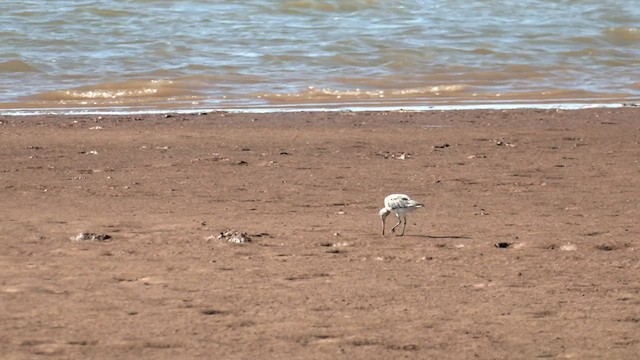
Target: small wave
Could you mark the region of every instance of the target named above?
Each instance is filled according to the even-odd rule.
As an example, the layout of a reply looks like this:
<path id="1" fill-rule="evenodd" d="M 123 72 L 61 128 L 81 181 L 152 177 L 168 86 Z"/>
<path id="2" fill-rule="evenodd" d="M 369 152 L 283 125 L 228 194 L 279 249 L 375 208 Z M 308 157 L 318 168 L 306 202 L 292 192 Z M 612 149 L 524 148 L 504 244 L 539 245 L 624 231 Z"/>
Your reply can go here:
<path id="1" fill-rule="evenodd" d="M 35 95 L 35 98 L 43 100 L 71 100 L 94 99 L 106 99 L 136 97 L 156 97 L 161 95 L 163 89 L 171 85 L 172 81 L 164 81 L 152 80 L 150 81 L 135 81 L 119 83 L 108 83 L 97 85 L 82 87 L 66 90 L 59 90 Z"/>
<path id="2" fill-rule="evenodd" d="M 616 45 L 623 46 L 632 45 L 636 45 L 640 44 L 640 28 L 634 27 L 611 27 L 604 30 L 604 37 L 610 42 Z"/>
<path id="3" fill-rule="evenodd" d="M 585 90 L 562 88 L 550 88 L 537 91 L 508 91 L 495 93 L 491 92 L 473 94 L 472 100 L 483 103 L 559 103 L 586 102 L 590 103 L 607 102 L 614 102 L 620 99 L 629 99 L 633 98 L 631 94 L 623 93 L 599 92 Z"/>
<path id="4" fill-rule="evenodd" d="M 561 52 L 560 53 L 561 55 L 572 58 L 579 58 L 587 56 L 591 57 L 592 56 L 598 56 L 605 55 L 610 52 L 609 50 L 592 47 L 586 47 L 579 49 L 573 49 Z"/>
<path id="5" fill-rule="evenodd" d="M 291 1 L 286 1 L 281 4 L 281 8 L 284 13 L 303 14 L 307 13 L 309 11 L 314 11 L 340 13 L 348 13 L 380 6 L 386 3 L 375 0 L 354 0 L 350 1 L 338 0 L 324 1 L 302 0 L 293 0 Z"/>
<path id="6" fill-rule="evenodd" d="M 371 90 L 351 89 L 353 90 L 339 90 L 328 88 L 317 89 L 312 86 L 301 92 L 295 93 L 269 93 L 258 95 L 259 98 L 275 102 L 293 103 L 302 102 L 335 102 L 382 99 L 399 99 L 433 97 L 452 95 L 462 92 L 468 89 L 468 85 L 457 84 L 452 85 L 447 85 L 420 87 L 403 89 Z"/>
<path id="7" fill-rule="evenodd" d="M 129 105 L 145 103 L 162 102 L 169 102 L 175 100 L 183 101 L 197 97 L 194 91 L 183 88 L 179 86 L 170 80 L 136 80 L 127 82 L 113 83 L 107 83 L 89 86 L 80 87 L 72 89 L 47 92 L 31 96 L 29 100 L 35 101 L 46 104 L 77 104 L 90 106 L 113 105 Z"/>
<path id="8" fill-rule="evenodd" d="M 137 14 L 129 11 L 109 9 L 99 8 L 89 8 L 84 10 L 88 12 L 100 17 L 110 18 L 123 17 L 140 16 Z"/>
<path id="9" fill-rule="evenodd" d="M 326 88 L 322 89 L 309 88 L 302 92 L 281 94 L 277 93 L 263 94 L 257 97 L 270 103 L 267 106 L 309 106 L 313 105 L 332 106 L 351 105 L 366 106 L 387 106 L 401 104 L 408 106 L 419 104 L 428 104 L 434 106 L 459 104 L 502 104 L 573 103 L 605 103 L 634 98 L 632 94 L 624 93 L 598 92 L 565 88 L 551 88 L 534 91 L 506 91 L 502 92 L 476 91 L 480 89 L 464 84 L 447 85 L 385 90 L 338 90 Z"/>
<path id="10" fill-rule="evenodd" d="M 483 55 L 499 55 L 500 53 L 494 50 L 484 47 L 478 47 L 468 51 L 474 54 Z"/>
<path id="11" fill-rule="evenodd" d="M 40 70 L 33 66 L 25 62 L 17 60 L 12 61 L 0 62 L 0 73 L 14 73 L 35 72 L 39 72 Z"/>
<path id="12" fill-rule="evenodd" d="M 389 91 L 393 95 L 410 95 L 414 94 L 421 95 L 445 95 L 457 93 L 461 92 L 469 88 L 467 85 L 458 84 L 454 85 L 448 85 L 434 86 L 418 88 L 406 89 L 395 90 Z"/>

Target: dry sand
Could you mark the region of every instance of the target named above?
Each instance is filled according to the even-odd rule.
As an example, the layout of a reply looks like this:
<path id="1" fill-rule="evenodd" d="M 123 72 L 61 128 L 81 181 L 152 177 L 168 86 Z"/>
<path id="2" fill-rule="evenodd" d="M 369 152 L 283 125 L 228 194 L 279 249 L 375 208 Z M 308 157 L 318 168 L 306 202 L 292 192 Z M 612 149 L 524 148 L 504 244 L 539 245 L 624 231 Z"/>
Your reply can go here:
<path id="1" fill-rule="evenodd" d="M 63 359 L 391 359 L 396 358 L 435 359 L 635 359 L 640 349 L 640 204 L 640 108 L 565 111 L 539 110 L 361 113 L 207 114 L 193 115 L 0 117 L 0 353 L 2 359 L 58 358 Z M 386 194 L 404 192 L 427 205 L 410 215 L 405 237 L 381 236 L 377 213 Z M 243 232 L 254 241 L 243 245 L 217 238 L 228 229 Z M 106 241 L 72 239 L 82 232 L 112 236 Z"/>

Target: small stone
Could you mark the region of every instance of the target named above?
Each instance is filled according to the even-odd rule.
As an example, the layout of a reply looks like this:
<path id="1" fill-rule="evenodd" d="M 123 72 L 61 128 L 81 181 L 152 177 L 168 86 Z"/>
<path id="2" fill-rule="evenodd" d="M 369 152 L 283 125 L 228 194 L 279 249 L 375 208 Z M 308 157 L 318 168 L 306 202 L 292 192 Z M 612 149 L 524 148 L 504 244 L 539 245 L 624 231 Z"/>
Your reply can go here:
<path id="1" fill-rule="evenodd" d="M 219 310 L 215 309 L 203 309 L 202 311 L 201 309 L 201 314 L 206 315 L 223 315 L 227 313 L 224 311 Z"/>
<path id="2" fill-rule="evenodd" d="M 495 244 L 495 247 L 500 248 L 506 248 L 510 247 L 513 243 L 505 242 L 500 242 Z"/>
<path id="3" fill-rule="evenodd" d="M 218 239 L 224 240 L 228 242 L 239 244 L 243 244 L 252 242 L 252 240 L 246 233 L 235 231 L 237 230 L 226 230 L 228 231 L 221 232 L 219 236 L 218 235 Z"/>
<path id="4" fill-rule="evenodd" d="M 93 233 L 83 232 L 72 238 L 72 240 L 77 241 L 92 241 L 103 242 L 110 241 L 112 237 L 110 235 L 106 234 L 99 234 Z"/>
<path id="5" fill-rule="evenodd" d="M 409 159 L 413 156 L 412 155 L 411 153 L 403 152 L 399 152 L 401 153 L 397 153 L 391 156 L 393 157 L 393 158 L 401 160 Z"/>

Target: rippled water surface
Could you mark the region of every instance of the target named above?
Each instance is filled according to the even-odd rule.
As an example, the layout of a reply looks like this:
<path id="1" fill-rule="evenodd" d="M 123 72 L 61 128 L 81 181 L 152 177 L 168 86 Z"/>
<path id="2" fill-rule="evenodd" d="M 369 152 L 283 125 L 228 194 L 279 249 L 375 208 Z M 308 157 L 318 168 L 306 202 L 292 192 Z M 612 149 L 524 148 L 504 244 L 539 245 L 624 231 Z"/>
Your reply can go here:
<path id="1" fill-rule="evenodd" d="M 245 1 L 163 0 L 91 1 L 87 0 L 21 1 L 0 1 L 0 112 L 21 109 L 209 109 L 234 109 L 372 106 L 413 106 L 526 103 L 615 103 L 640 101 L 640 6 L 633 1 L 620 0 L 422 1 L 329 0 L 325 1 Z"/>

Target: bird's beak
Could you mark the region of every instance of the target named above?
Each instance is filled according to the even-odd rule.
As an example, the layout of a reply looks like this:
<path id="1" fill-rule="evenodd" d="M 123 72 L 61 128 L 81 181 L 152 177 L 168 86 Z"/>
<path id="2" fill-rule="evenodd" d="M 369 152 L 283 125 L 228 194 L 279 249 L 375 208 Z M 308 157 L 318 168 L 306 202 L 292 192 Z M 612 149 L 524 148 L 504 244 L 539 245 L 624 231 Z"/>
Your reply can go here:
<path id="1" fill-rule="evenodd" d="M 382 235 L 386 234 L 385 233 L 385 219 L 381 219 L 382 225 Z"/>

